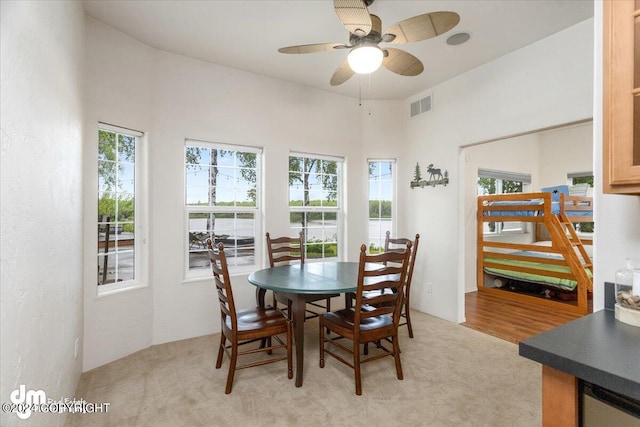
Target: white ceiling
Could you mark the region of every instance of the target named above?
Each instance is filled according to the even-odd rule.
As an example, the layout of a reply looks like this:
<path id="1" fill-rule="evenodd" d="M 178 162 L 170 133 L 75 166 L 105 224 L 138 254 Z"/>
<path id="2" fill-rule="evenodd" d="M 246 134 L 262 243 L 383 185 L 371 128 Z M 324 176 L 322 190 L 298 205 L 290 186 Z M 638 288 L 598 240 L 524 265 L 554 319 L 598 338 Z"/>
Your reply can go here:
<path id="1" fill-rule="evenodd" d="M 423 61 L 426 70 L 417 77 L 398 76 L 382 67 L 371 75 L 355 76 L 341 86 L 333 87 L 328 83 L 334 71 L 346 58 L 348 52 L 344 50 L 309 54 L 290 55 L 278 53 L 277 48 L 291 45 L 321 43 L 348 43 L 348 33 L 339 21 L 330 0 L 254 1 L 200 1 L 140 0 L 109 1 L 85 0 L 85 9 L 87 14 L 155 48 L 229 67 L 267 76 L 356 98 L 361 95 L 363 99 L 405 99 L 453 77 L 589 18 L 593 16 L 593 0 L 411 0 L 376 0 L 368 9 L 382 19 L 383 30 L 400 21 L 416 15 L 437 11 L 452 11 L 461 15 L 460 23 L 447 34 L 419 42 L 392 46 L 408 51 Z M 469 32 L 472 38 L 463 45 L 451 46 L 444 43 L 447 37 L 458 32 Z"/>

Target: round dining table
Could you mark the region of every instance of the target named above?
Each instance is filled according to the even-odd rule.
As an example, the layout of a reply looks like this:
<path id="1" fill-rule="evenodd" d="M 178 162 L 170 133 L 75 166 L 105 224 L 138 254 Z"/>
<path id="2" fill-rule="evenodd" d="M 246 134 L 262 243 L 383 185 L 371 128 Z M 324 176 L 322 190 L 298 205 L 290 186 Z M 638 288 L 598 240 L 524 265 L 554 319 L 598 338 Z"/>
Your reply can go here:
<path id="1" fill-rule="evenodd" d="M 293 323 L 296 361 L 296 374 L 295 383 L 296 387 L 302 387 L 303 377 L 304 326 L 306 305 L 307 301 L 314 300 L 323 295 L 348 294 L 356 291 L 359 266 L 359 262 L 310 262 L 302 264 L 279 266 L 255 271 L 248 277 L 248 281 L 257 287 L 256 294 L 257 301 L 260 306 L 265 307 L 265 294 L 268 289 L 275 292 L 291 301 L 291 310 L 290 317 Z M 350 298 L 345 298 L 345 305 L 350 306 Z"/>

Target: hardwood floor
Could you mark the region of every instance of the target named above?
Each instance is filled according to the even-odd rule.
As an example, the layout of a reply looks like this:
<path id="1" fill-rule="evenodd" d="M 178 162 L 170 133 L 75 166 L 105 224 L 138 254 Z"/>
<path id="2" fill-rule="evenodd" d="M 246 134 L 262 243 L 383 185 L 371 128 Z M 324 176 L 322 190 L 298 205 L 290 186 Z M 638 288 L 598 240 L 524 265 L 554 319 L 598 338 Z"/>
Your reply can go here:
<path id="1" fill-rule="evenodd" d="M 465 310 L 466 322 L 462 325 L 497 337 L 515 343 L 581 317 L 581 315 L 562 311 L 553 311 L 546 307 L 501 298 L 497 296 L 478 292 L 465 293 Z"/>

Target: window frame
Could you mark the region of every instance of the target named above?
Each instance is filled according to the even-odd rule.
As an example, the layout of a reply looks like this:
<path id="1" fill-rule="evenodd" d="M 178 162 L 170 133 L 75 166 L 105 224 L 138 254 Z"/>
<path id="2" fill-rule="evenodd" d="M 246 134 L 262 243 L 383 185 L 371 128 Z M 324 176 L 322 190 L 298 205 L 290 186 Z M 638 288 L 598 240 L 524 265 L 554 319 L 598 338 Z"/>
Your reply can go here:
<path id="1" fill-rule="evenodd" d="M 296 152 L 290 151 L 287 164 L 289 165 L 291 157 L 299 157 L 327 161 L 335 161 L 337 165 L 336 175 L 337 179 L 336 188 L 336 206 L 319 207 L 309 206 L 291 206 L 291 191 L 292 187 L 290 182 L 288 183 L 287 194 L 289 217 L 288 223 L 292 235 L 297 235 L 303 228 L 302 226 L 292 227 L 291 218 L 291 213 L 336 213 L 336 219 L 337 257 L 324 257 L 316 258 L 308 256 L 308 251 L 307 232 L 304 233 L 305 241 L 305 262 L 321 262 L 331 260 L 342 261 L 344 258 L 345 245 L 343 232 L 344 228 L 343 200 L 344 194 L 343 181 L 343 177 L 345 166 L 345 158 L 338 156 L 332 156 L 309 153 Z M 291 173 L 290 167 L 287 176 Z"/>
<path id="2" fill-rule="evenodd" d="M 393 235 L 397 234 L 396 208 L 397 208 L 396 198 L 397 194 L 397 180 L 396 174 L 397 160 L 393 158 L 372 158 L 367 159 L 368 205 L 368 209 L 371 202 L 371 187 L 372 183 L 371 176 L 369 172 L 371 163 L 390 163 L 391 169 L 391 180 L 378 180 L 377 183 L 390 182 L 391 188 L 391 214 L 390 221 L 391 225 L 388 230 Z M 375 243 L 374 240 L 378 241 L 378 248 L 384 250 L 384 245 L 386 238 L 386 231 L 378 227 L 381 234 L 377 237 L 370 235 L 372 218 L 371 220 L 368 212 L 368 229 L 367 236 L 369 244 L 367 250 L 371 252 L 371 245 Z M 378 224 L 382 224 L 382 218 L 377 219 Z"/>
<path id="3" fill-rule="evenodd" d="M 594 174 L 591 170 L 587 172 L 575 172 L 567 174 L 567 181 L 568 185 L 572 185 L 581 184 L 576 182 L 576 180 L 580 181 L 580 178 L 591 178 L 588 183 L 593 192 L 594 186 L 593 187 L 594 179 Z M 578 222 L 578 223 L 573 224 L 575 230 L 578 235 L 587 238 L 593 238 L 595 230 L 595 222 L 587 223 L 582 223 Z M 590 224 L 590 227 L 586 227 L 592 229 L 592 231 L 585 231 L 580 229 L 585 227 L 586 224 Z"/>
<path id="4" fill-rule="evenodd" d="M 506 194 L 520 194 L 518 193 L 503 193 L 503 187 L 504 181 L 520 182 L 522 185 L 522 193 L 526 193 L 531 191 L 531 175 L 524 173 L 517 173 L 504 171 L 479 168 L 476 179 L 476 187 L 480 178 L 487 178 L 496 179 L 496 193 L 488 193 L 485 195 Z M 499 236 L 519 234 L 524 234 L 528 232 L 528 228 L 527 223 L 518 221 L 514 227 L 505 228 L 503 222 L 495 222 L 496 231 L 483 231 L 484 236 Z M 491 223 L 486 221 L 487 226 Z"/>
<path id="5" fill-rule="evenodd" d="M 98 166 L 100 150 L 99 145 L 99 131 L 105 131 L 115 133 L 117 138 L 118 134 L 135 137 L 134 162 L 134 245 L 133 253 L 134 259 L 134 279 L 100 285 L 96 284 L 98 297 L 122 291 L 135 289 L 148 286 L 147 279 L 148 269 L 147 265 L 148 253 L 146 242 L 148 215 L 146 190 L 147 186 L 146 175 L 147 171 L 146 150 L 146 138 L 144 132 L 102 122 L 98 122 L 97 129 L 98 133 L 97 150 L 97 161 L 96 166 Z M 100 202 L 99 166 L 97 171 L 98 183 L 96 194 L 96 208 Z M 94 230 L 99 228 L 99 222 L 96 217 L 96 226 Z M 100 272 L 99 265 L 96 269 L 96 278 Z M 99 246 L 95 253 L 99 260 Z M 98 238 L 95 245 L 100 246 Z"/>
<path id="6" fill-rule="evenodd" d="M 262 219 L 263 209 L 262 205 L 263 179 L 262 173 L 264 159 L 262 147 L 205 141 L 187 138 L 184 142 L 183 149 L 183 206 L 184 210 L 183 233 L 183 275 L 184 282 L 196 281 L 210 277 L 211 272 L 210 268 L 190 268 L 190 215 L 196 213 L 205 213 L 240 214 L 249 213 L 253 215 L 254 233 L 254 245 L 253 264 L 237 265 L 229 264 L 229 270 L 231 275 L 244 274 L 253 272 L 261 265 L 262 241 Z M 195 147 L 256 154 L 256 201 L 255 206 L 248 207 L 238 206 L 196 206 L 187 204 L 187 166 L 186 147 Z M 228 254 L 228 261 L 235 259 Z"/>

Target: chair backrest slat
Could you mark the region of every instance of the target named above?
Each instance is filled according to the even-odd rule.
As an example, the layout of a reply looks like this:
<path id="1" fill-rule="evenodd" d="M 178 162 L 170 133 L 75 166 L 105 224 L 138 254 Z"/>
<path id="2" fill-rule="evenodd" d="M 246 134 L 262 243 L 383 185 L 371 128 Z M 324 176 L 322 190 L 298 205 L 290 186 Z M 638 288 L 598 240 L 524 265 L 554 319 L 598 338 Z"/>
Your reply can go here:
<path id="1" fill-rule="evenodd" d="M 408 242 L 411 243 L 411 247 L 410 256 L 405 287 L 405 294 L 407 294 L 410 290 L 415 264 L 419 242 L 420 235 L 416 234 L 413 242 L 407 238 L 390 238 L 390 231 L 387 231 L 385 241 L 385 252 L 400 250 L 404 250 Z"/>
<path id="2" fill-rule="evenodd" d="M 304 241 L 303 232 L 301 231 L 298 237 L 285 237 L 271 238 L 269 233 L 266 233 L 266 240 L 269 259 L 270 267 L 275 267 L 281 265 L 291 264 L 293 262 L 299 262 L 303 264 L 305 259 L 304 248 Z"/>
<path id="3" fill-rule="evenodd" d="M 386 289 L 393 288 L 397 285 L 395 285 L 395 281 L 390 280 L 388 281 L 381 281 L 373 283 L 367 284 L 365 283 L 366 290 L 369 291 L 383 290 Z"/>
<path id="4" fill-rule="evenodd" d="M 394 323 L 397 327 L 399 322 L 403 293 L 408 267 L 411 248 L 411 242 L 408 242 L 404 251 L 396 250 L 367 256 L 365 244 L 361 246 L 357 287 L 355 298 L 354 324 L 359 330 L 361 320 L 369 317 L 392 314 Z M 366 309 L 362 308 L 366 305 Z"/>
<path id="5" fill-rule="evenodd" d="M 392 315 L 394 312 L 395 308 L 390 306 L 389 307 L 385 306 L 386 307 L 381 307 L 374 311 L 364 311 L 360 313 L 361 319 L 365 319 L 371 317 L 383 315 Z"/>
<path id="6" fill-rule="evenodd" d="M 396 298 L 395 293 L 388 293 L 378 294 L 374 297 L 369 296 L 365 299 L 363 299 L 363 303 L 367 305 L 382 305 L 390 303 Z"/>

